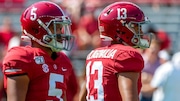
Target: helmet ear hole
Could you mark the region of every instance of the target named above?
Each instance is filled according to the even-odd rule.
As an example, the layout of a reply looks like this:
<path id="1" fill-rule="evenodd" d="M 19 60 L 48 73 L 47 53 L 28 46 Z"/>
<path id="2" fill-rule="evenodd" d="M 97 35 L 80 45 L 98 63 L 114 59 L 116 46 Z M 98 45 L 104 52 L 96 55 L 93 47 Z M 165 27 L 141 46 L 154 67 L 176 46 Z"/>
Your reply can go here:
<path id="1" fill-rule="evenodd" d="M 40 33 L 38 32 L 40 31 L 36 28 L 32 28 L 32 31 L 36 34 Z"/>

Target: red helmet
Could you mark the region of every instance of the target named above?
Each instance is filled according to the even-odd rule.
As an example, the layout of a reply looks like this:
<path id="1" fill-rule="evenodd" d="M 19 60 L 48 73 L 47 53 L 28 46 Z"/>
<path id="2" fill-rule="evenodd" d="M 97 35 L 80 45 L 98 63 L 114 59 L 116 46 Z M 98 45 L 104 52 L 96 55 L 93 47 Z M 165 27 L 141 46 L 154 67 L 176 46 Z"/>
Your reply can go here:
<path id="1" fill-rule="evenodd" d="M 148 35 L 150 36 L 143 39 L 143 35 L 144 35 L 141 28 L 144 23 L 150 22 L 144 15 L 143 11 L 136 5 L 132 3 L 128 2 L 116 2 L 106 7 L 100 14 L 98 20 L 99 26 L 100 36 L 103 41 L 112 41 L 125 44 L 130 46 L 142 48 L 147 48 L 150 46 L 151 36 L 153 35 Z"/>
<path id="2" fill-rule="evenodd" d="M 71 34 L 70 26 L 71 24 L 69 17 L 65 16 L 64 12 L 63 11 L 57 4 L 47 1 L 42 1 L 35 3 L 28 7 L 23 13 L 20 18 L 23 35 L 20 37 L 24 40 L 33 40 L 40 44 L 40 45 L 51 48 L 52 51 L 57 52 L 63 49 L 65 50 L 69 50 L 72 48 L 72 44 L 74 44 L 70 42 L 74 41 L 74 38 Z M 53 28 L 53 32 L 52 30 Z"/>

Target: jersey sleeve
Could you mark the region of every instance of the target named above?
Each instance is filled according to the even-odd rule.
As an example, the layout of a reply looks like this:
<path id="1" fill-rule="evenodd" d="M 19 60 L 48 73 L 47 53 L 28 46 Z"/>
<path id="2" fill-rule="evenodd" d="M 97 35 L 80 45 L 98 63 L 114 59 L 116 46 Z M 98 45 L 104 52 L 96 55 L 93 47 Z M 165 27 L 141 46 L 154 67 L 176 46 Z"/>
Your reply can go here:
<path id="1" fill-rule="evenodd" d="M 23 48 L 17 47 L 10 49 L 4 59 L 3 64 L 3 71 L 6 76 L 20 75 L 27 74 L 28 74 L 28 68 L 26 68 L 30 66 L 30 60 L 31 62 L 30 56 L 29 56 L 27 51 Z"/>
<path id="2" fill-rule="evenodd" d="M 120 52 L 120 53 L 115 60 L 115 67 L 118 72 L 139 72 L 143 69 L 144 65 L 144 62 L 142 57 L 141 54 L 136 51 L 124 51 Z"/>

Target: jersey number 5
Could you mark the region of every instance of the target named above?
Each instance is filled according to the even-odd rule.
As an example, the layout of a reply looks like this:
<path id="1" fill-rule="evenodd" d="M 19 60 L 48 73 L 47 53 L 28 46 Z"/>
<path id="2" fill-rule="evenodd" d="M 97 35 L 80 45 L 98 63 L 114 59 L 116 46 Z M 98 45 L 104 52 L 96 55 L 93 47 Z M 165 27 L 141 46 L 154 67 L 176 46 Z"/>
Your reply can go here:
<path id="1" fill-rule="evenodd" d="M 103 100 L 104 98 L 104 92 L 102 82 L 103 84 L 103 77 L 102 79 L 103 73 L 103 65 L 101 61 L 97 61 L 93 62 L 92 61 L 88 62 L 86 69 L 86 75 L 87 81 L 86 85 L 87 93 L 88 93 L 86 97 L 87 100 L 90 101 L 105 101 Z M 97 92 L 95 93 L 91 94 L 93 93 L 91 92 Z M 95 78 L 96 79 L 91 79 L 91 78 Z M 96 76 L 98 77 L 93 77 Z"/>
<path id="2" fill-rule="evenodd" d="M 50 75 L 49 88 L 48 95 L 51 96 L 55 96 L 61 100 L 59 101 L 63 101 L 63 98 L 61 98 L 63 93 L 62 90 L 63 89 L 60 89 L 56 88 L 56 82 L 58 82 L 63 83 L 64 79 L 64 76 L 59 74 L 51 73 Z"/>

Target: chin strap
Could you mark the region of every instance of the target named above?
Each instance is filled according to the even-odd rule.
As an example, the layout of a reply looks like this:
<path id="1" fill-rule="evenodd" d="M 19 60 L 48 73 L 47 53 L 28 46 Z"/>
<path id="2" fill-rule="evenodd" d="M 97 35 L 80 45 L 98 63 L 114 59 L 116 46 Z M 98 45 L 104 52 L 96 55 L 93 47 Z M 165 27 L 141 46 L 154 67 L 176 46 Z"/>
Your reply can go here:
<path id="1" fill-rule="evenodd" d="M 30 40 L 30 43 L 32 39 L 33 40 L 39 44 L 45 47 L 49 47 L 50 49 L 49 45 L 47 45 L 41 42 L 41 40 L 39 40 L 30 34 L 25 31 L 27 30 L 23 30 L 23 31 L 25 35 L 20 37 L 23 39 L 21 40 L 29 42 Z"/>
<path id="2" fill-rule="evenodd" d="M 55 45 L 55 41 L 54 38 L 51 42 L 47 43 L 50 45 L 45 44 L 42 42 L 40 41 L 42 40 L 39 40 L 30 34 L 25 31 L 27 30 L 23 30 L 23 31 L 26 36 L 23 36 L 21 37 L 25 39 L 23 40 L 30 41 L 31 43 L 31 39 L 38 43 L 39 44 L 45 47 L 49 47 L 53 52 L 58 52 L 62 50 L 60 49 L 53 47 L 54 43 Z M 60 43 L 56 42 L 57 45 L 60 45 Z M 61 46 L 62 46 L 62 45 L 61 44 Z"/>

